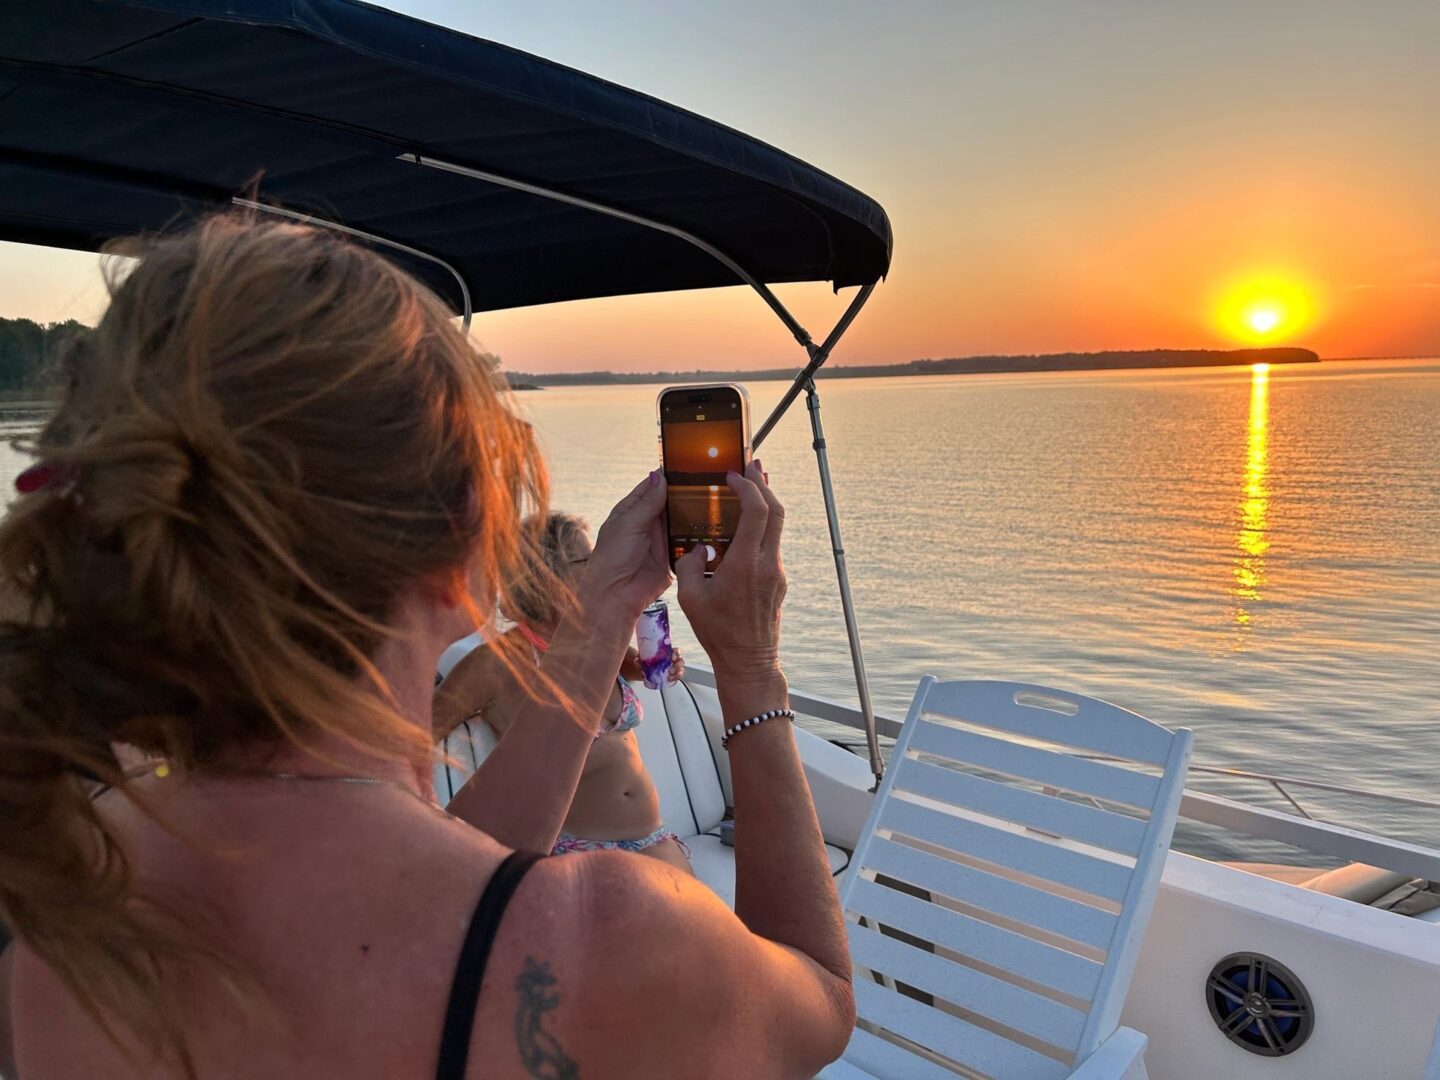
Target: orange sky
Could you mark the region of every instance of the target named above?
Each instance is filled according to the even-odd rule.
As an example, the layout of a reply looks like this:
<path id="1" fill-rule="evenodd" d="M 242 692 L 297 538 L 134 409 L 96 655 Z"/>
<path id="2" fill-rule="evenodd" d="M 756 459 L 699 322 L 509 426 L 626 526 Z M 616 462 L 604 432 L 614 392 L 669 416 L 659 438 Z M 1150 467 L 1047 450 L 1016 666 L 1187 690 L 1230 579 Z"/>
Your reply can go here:
<path id="1" fill-rule="evenodd" d="M 1323 0 L 1140 5 L 1116 0 L 945 3 L 641 4 L 476 5 L 455 0 L 393 0 L 391 7 L 538 53 L 675 102 L 764 138 L 860 187 L 886 205 L 897 237 L 893 271 L 836 356 L 836 363 L 879 363 L 968 354 L 1159 347 L 1220 347 L 1245 343 L 1218 315 L 1227 289 L 1261 277 L 1287 284 L 1313 311 L 1278 330 L 1267 343 L 1306 345 L 1327 356 L 1440 354 L 1440 78 L 1440 3 L 1388 0 L 1362 5 Z M 742 288 L 580 303 L 476 316 L 476 334 L 514 370 L 745 368 L 799 364 L 800 352 L 762 304 Z M 0 245 L 0 315 L 93 319 L 102 303 L 94 257 Z M 818 284 L 779 290 L 817 337 L 840 310 L 840 302 Z"/>

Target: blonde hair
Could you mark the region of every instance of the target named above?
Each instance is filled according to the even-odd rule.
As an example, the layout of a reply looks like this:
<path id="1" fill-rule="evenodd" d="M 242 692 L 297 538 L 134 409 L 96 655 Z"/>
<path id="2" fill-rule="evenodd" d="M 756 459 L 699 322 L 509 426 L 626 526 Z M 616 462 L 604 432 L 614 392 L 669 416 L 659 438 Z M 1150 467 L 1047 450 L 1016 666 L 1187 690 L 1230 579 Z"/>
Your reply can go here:
<path id="1" fill-rule="evenodd" d="M 533 440 L 438 299 L 389 262 L 328 232 L 225 214 L 148 243 L 129 273 L 108 272 L 112 301 L 99 326 L 75 342 L 63 364 L 64 398 L 32 446 L 50 478 L 43 490 L 19 498 L 0 525 L 0 580 L 17 612 L 0 623 L 0 918 L 40 956 L 107 1032 L 194 1071 L 162 969 L 167 960 L 204 951 L 172 921 L 151 917 L 159 899 L 136 895 L 126 853 L 91 801 L 97 781 L 139 802 L 111 747 L 125 742 L 183 769 L 220 767 L 237 748 L 308 742 L 323 733 L 395 759 L 429 760 L 431 741 L 399 717 L 372 659 L 403 591 L 421 579 L 449 577 L 462 597 L 476 579 L 508 605 L 512 592 L 545 583 L 520 517 L 545 506 L 547 479 Z"/>
<path id="2" fill-rule="evenodd" d="M 551 583 L 566 579 L 570 563 L 588 537 L 588 523 L 582 518 L 565 512 L 553 511 L 547 514 L 536 515 L 525 522 L 527 535 L 536 534 L 538 547 L 535 556 L 540 565 L 512 590 L 505 606 L 505 614 L 515 620 L 533 625 L 548 625 L 557 619 L 573 601 L 567 589 L 558 589 Z"/>

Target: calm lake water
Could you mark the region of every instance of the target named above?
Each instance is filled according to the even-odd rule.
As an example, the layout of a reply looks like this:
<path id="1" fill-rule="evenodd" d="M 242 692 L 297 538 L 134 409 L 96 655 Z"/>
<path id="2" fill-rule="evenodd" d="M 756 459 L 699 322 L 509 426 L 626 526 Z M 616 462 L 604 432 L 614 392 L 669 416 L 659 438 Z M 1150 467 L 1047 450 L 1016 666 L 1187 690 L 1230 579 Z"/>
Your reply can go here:
<path id="1" fill-rule="evenodd" d="M 920 676 L 1025 679 L 1092 694 L 1196 732 L 1196 761 L 1440 800 L 1440 360 L 1343 362 L 1293 367 L 822 381 L 823 407 L 839 508 L 877 711 L 902 717 Z M 788 510 L 784 660 L 796 689 L 853 703 L 855 694 L 803 401 L 770 437 L 760 454 Z M 598 527 L 610 505 L 658 462 L 652 385 L 553 389 L 519 396 L 550 453 L 557 506 L 581 513 Z M 1440 815 L 1320 793 L 1297 793 L 1310 813 L 1428 844 L 1440 843 Z M 1186 843 L 1207 852 L 1284 859 L 1285 851 L 1187 831 Z M 1196 775 L 1195 786 L 1283 808 L 1274 791 Z M 782 382 L 749 384 L 757 424 L 784 391 Z M 0 479 L 8 485 L 21 459 L 0 449 Z M 700 655 L 674 604 L 676 639 Z M 11 432 L 34 426 L 33 414 L 2 425 Z"/>
<path id="2" fill-rule="evenodd" d="M 1440 800 L 1440 360 L 1341 362 L 1289 367 L 821 381 L 822 403 L 837 498 L 876 709 L 902 718 L 920 676 L 1018 679 L 1090 693 L 1196 733 L 1195 761 Z M 784 620 L 784 661 L 794 687 L 854 704 L 855 694 L 803 400 L 759 452 L 788 510 L 785 554 L 790 584 Z M 556 505 L 585 514 L 598 527 L 611 503 L 656 464 L 655 385 L 552 389 L 520 396 L 553 462 Z M 1297 790 L 1310 813 L 1421 842 L 1440 843 L 1440 814 Z M 1280 797 L 1268 788 L 1196 776 L 1196 786 L 1282 808 Z M 786 388 L 781 382 L 748 385 L 757 425 Z M 1232 853 L 1283 859 L 1285 850 L 1247 844 Z M 1225 853 L 1223 839 L 1190 836 L 1193 845 Z M 696 648 L 677 612 L 676 639 Z"/>

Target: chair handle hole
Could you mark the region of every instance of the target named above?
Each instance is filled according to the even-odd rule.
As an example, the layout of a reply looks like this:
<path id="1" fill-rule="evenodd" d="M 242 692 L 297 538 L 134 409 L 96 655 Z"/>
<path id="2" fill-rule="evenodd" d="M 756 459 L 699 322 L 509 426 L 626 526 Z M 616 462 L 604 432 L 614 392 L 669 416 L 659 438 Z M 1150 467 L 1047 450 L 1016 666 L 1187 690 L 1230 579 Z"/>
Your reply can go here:
<path id="1" fill-rule="evenodd" d="M 1018 691 L 1013 698 L 1014 703 L 1021 706 L 1045 710 L 1067 716 L 1077 716 L 1081 708 L 1077 702 L 1056 696 L 1030 691 Z"/>

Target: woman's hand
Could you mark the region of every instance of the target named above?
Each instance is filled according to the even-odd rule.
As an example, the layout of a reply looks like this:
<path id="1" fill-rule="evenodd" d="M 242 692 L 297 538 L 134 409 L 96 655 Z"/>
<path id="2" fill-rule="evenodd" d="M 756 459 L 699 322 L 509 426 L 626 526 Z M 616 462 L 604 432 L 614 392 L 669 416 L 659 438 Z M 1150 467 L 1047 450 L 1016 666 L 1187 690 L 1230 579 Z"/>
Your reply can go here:
<path id="1" fill-rule="evenodd" d="M 698 639 L 712 660 L 718 683 L 760 683 L 775 680 L 780 674 L 778 653 L 780 609 L 787 588 L 779 551 L 784 518 L 784 507 L 770 490 L 758 460 L 748 467 L 745 476 L 731 473 L 726 482 L 741 504 L 741 513 L 736 535 L 714 575 L 706 579 L 704 545 L 698 545 L 676 563 L 679 601 Z"/>
<path id="2" fill-rule="evenodd" d="M 619 671 L 621 678 L 631 682 L 644 682 L 644 672 L 639 660 L 637 650 L 632 647 L 628 649 Z M 672 646 L 671 666 L 667 675 L 667 685 L 674 685 L 683 678 L 685 667 L 680 648 Z"/>
<path id="3" fill-rule="evenodd" d="M 615 506 L 599 532 L 584 575 L 575 591 L 583 608 L 589 616 L 612 615 L 633 625 L 643 609 L 668 588 L 670 580 L 663 515 L 666 499 L 666 484 L 659 470 L 652 473 Z"/>

